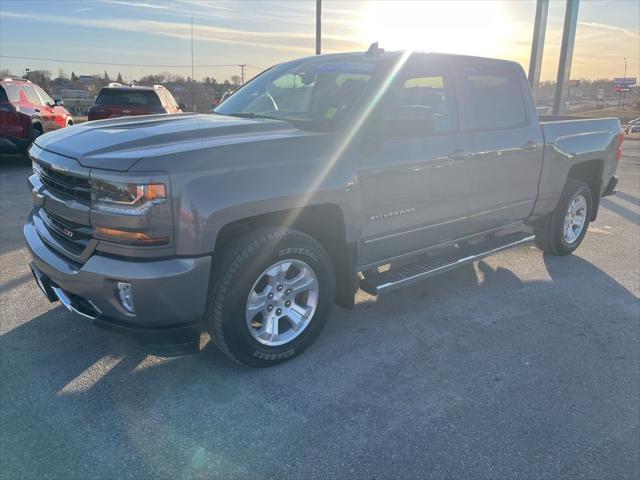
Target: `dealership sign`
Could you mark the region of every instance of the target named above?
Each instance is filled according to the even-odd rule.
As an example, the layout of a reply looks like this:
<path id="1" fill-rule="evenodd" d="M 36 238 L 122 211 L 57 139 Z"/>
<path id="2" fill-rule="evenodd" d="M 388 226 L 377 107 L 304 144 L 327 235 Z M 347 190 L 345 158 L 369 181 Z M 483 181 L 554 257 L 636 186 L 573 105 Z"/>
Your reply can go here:
<path id="1" fill-rule="evenodd" d="M 615 78 L 614 80 L 614 84 L 615 86 L 626 87 L 632 87 L 636 85 L 636 77 L 632 78 L 628 77 L 624 78 L 620 77 L 622 78 Z"/>

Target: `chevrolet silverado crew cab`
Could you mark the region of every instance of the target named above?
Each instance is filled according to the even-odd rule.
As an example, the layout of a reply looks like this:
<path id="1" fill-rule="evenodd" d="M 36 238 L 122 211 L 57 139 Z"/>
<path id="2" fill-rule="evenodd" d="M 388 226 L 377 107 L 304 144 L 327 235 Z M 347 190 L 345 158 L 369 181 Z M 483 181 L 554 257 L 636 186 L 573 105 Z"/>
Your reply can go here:
<path id="1" fill-rule="evenodd" d="M 29 179 L 34 205 L 24 227 L 34 277 L 46 296 L 102 327 L 130 334 L 155 350 L 176 353 L 198 350 L 201 333 L 206 331 L 221 350 L 234 360 L 252 366 L 269 366 L 300 354 L 320 334 L 334 304 L 350 309 L 358 287 L 374 296 L 468 263 L 498 251 L 534 240 L 542 251 L 556 255 L 568 255 L 579 246 L 598 211 L 601 197 L 614 191 L 622 141 L 619 119 L 538 118 L 526 76 L 518 63 L 453 55 L 383 51 L 374 47 L 366 53 L 324 55 L 282 63 L 262 73 L 221 104 L 213 114 L 154 115 L 89 122 L 38 137 L 30 151 L 34 170 Z"/>

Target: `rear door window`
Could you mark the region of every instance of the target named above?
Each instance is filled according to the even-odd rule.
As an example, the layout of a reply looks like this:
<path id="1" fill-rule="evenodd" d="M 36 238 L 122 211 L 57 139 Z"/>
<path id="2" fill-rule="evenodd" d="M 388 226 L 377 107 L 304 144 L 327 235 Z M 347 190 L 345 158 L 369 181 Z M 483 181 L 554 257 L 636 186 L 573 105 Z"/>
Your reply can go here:
<path id="1" fill-rule="evenodd" d="M 155 91 L 149 90 L 125 90 L 111 89 L 112 88 L 102 90 L 96 100 L 96 105 L 107 106 L 140 107 L 160 107 L 162 106 L 159 98 Z"/>
<path id="2" fill-rule="evenodd" d="M 496 66 L 487 67 L 483 66 L 478 67 L 468 66 L 464 68 L 464 89 L 468 98 L 466 111 L 469 128 L 473 130 L 485 130 L 511 128 L 527 124 L 527 117 L 523 94 L 518 76 L 512 68 Z"/>
<path id="3" fill-rule="evenodd" d="M 23 89 L 29 100 L 32 104 L 37 105 L 43 105 L 43 104 L 40 98 L 33 87 L 34 86 L 26 85 L 23 88 Z"/>

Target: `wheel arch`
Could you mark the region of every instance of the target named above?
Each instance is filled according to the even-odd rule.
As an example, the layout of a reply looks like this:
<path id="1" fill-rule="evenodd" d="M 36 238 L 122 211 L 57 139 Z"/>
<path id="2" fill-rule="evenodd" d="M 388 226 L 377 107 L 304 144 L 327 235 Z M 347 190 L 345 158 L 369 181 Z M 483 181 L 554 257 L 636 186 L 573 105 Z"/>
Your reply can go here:
<path id="1" fill-rule="evenodd" d="M 592 196 L 592 209 L 590 221 L 595 221 L 599 207 L 602 187 L 602 177 L 604 165 L 604 161 L 601 159 L 593 159 L 573 164 L 570 169 L 567 176 L 567 180 L 571 178 L 584 181 L 590 188 Z"/>
<path id="2" fill-rule="evenodd" d="M 331 203 L 324 203 L 266 213 L 244 218 L 228 223 L 221 228 L 216 238 L 214 250 L 214 266 L 218 256 L 238 238 L 252 231 L 267 226 L 291 228 L 302 232 L 316 239 L 328 253 L 334 266 L 336 281 L 336 303 L 345 308 L 351 308 L 353 305 L 356 286 L 355 268 L 356 260 L 356 245 L 347 243 L 345 215 L 339 205 Z"/>
<path id="3" fill-rule="evenodd" d="M 31 125 L 32 129 L 39 127 L 40 130 L 43 134 L 44 132 L 44 125 L 41 118 L 39 117 L 32 117 L 31 121 Z"/>

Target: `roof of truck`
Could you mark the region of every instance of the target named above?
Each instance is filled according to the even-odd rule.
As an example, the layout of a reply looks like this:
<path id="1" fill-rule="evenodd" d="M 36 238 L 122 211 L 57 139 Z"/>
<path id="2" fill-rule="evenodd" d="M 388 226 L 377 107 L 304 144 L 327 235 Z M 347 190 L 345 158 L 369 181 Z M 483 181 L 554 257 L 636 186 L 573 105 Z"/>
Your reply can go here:
<path id="1" fill-rule="evenodd" d="M 439 52 L 433 52 L 414 50 L 400 50 L 388 51 L 380 50 L 374 53 L 362 52 L 351 52 L 341 53 L 323 54 L 319 56 L 309 56 L 300 60 L 304 60 L 316 58 L 348 60 L 361 60 L 364 58 L 369 58 L 373 60 L 378 59 L 386 61 L 399 57 L 408 53 L 422 55 L 437 57 L 452 58 L 473 61 L 482 61 L 508 64 L 513 65 L 519 65 L 518 63 L 510 60 L 476 56 Z"/>

